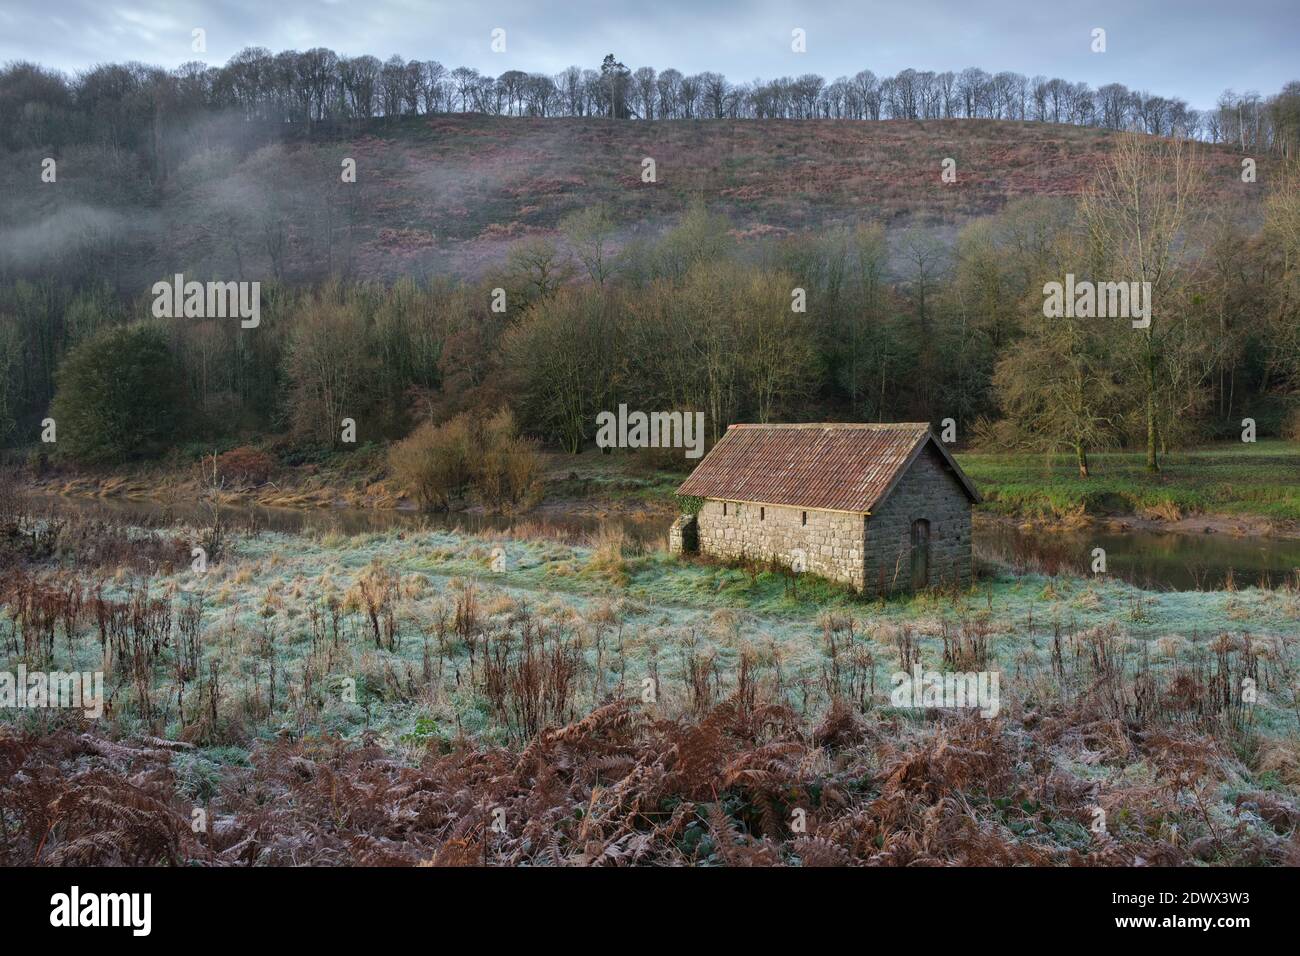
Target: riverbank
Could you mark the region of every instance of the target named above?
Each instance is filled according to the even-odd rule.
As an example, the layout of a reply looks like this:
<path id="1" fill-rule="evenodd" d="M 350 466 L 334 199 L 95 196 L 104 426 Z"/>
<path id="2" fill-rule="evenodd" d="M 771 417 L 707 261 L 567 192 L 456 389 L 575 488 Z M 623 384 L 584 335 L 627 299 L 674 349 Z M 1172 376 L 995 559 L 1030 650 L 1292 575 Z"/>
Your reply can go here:
<path id="1" fill-rule="evenodd" d="M 1040 531 L 1072 531 L 1089 528 L 1112 533 L 1130 530 L 1300 538 L 1300 443 L 1270 440 L 1252 444 L 1220 445 L 1167 455 L 1159 475 L 1147 475 L 1140 452 L 1112 452 L 1093 455 L 1091 477 L 1081 480 L 1068 456 L 962 452 L 956 458 L 986 498 L 976 514 L 1010 520 Z M 331 455 L 315 462 L 276 465 L 269 480 L 255 484 L 215 483 L 206 476 L 202 460 L 172 460 L 102 471 L 52 469 L 25 478 L 32 490 L 69 497 L 116 498 L 177 504 L 201 501 L 272 508 L 340 508 L 415 511 L 415 504 L 389 477 L 382 449 L 369 445 L 356 451 Z M 689 471 L 665 468 L 663 461 L 633 454 L 605 454 L 591 450 L 578 455 L 543 451 L 544 497 L 530 515 L 542 519 L 559 514 L 595 517 L 671 515 L 678 509 L 674 491 Z M 470 503 L 465 514 L 482 515 L 483 509 Z"/>
<path id="2" fill-rule="evenodd" d="M 104 469 L 81 469 L 63 465 L 16 469 L 19 485 L 29 491 L 71 498 L 117 499 L 175 505 L 203 502 L 227 506 L 253 506 L 275 509 L 345 508 L 381 511 L 417 511 L 417 503 L 389 475 L 384 449 L 373 445 L 303 463 L 274 465 L 266 481 L 213 481 L 209 460 L 175 455 L 163 460 Z M 663 470 L 636 455 L 605 455 L 595 451 L 574 456 L 555 452 L 541 452 L 545 495 L 527 515 L 541 519 L 557 513 L 587 516 L 674 514 L 677 506 L 673 492 L 687 474 Z M 462 514 L 485 515 L 483 507 L 466 501 Z"/>
<path id="3" fill-rule="evenodd" d="M 962 453 L 957 460 L 985 495 L 982 511 L 1057 529 L 1114 524 L 1181 532 L 1300 536 L 1300 443 L 1266 439 L 1255 444 L 1227 443 L 1165 455 L 1158 475 L 1147 474 L 1141 452 L 1109 452 L 1090 455 L 1091 475 L 1080 479 L 1073 459 L 1065 455 Z"/>

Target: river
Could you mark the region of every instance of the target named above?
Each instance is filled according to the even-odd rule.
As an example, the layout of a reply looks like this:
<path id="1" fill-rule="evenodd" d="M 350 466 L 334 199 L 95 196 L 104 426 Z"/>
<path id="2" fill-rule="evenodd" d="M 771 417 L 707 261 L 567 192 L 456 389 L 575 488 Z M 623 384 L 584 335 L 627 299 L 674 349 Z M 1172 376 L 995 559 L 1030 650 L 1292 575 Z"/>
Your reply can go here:
<path id="1" fill-rule="evenodd" d="M 1020 571 L 1091 573 L 1094 548 L 1104 549 L 1107 573 L 1148 589 L 1167 590 L 1218 589 L 1231 580 L 1238 588 L 1258 584 L 1278 585 L 1300 569 L 1300 538 L 1179 533 L 1150 530 L 1025 531 L 1006 522 L 979 521 L 973 538 L 977 557 L 1002 563 Z M 512 518 L 474 513 L 424 514 L 407 510 L 371 510 L 344 508 L 293 509 L 243 505 L 215 506 L 225 523 L 236 530 L 331 531 L 350 534 L 399 528 L 460 529 L 469 532 L 504 530 L 523 523 L 544 528 L 557 536 L 576 541 L 614 525 L 635 545 L 653 547 L 663 543 L 672 517 L 660 515 L 608 517 L 546 510 Z M 128 524 L 163 526 L 176 522 L 211 524 L 214 506 L 203 504 L 172 505 L 127 499 L 35 497 L 33 503 L 38 511 L 49 506 Z"/>

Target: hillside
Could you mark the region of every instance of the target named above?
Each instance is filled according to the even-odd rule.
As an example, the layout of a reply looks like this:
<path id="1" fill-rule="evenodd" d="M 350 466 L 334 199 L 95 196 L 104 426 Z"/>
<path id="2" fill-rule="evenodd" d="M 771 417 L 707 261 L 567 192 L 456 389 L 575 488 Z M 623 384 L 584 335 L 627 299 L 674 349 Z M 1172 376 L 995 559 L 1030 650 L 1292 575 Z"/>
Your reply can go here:
<path id="1" fill-rule="evenodd" d="M 487 117 L 470 113 L 373 122 L 364 130 L 315 131 L 311 140 L 256 145 L 253 131 L 228 121 L 190 132 L 177 149 L 184 157 L 155 182 L 129 157 L 83 147 L 61 160 L 59 187 L 43 187 L 14 164 L 0 174 L 6 198 L 0 205 L 0 272 L 98 268 L 126 287 L 172 271 L 302 280 L 333 272 L 387 278 L 403 274 L 477 275 L 518 239 L 552 232 L 564 214 L 602 201 L 611 205 L 623 239 L 653 234 L 697 196 L 733 221 L 737 237 L 749 240 L 860 222 L 882 222 L 892 228 L 917 225 L 949 238 L 965 221 L 997 210 L 1019 196 L 1076 196 L 1117 135 L 1112 131 L 1061 125 L 985 120 L 887 121 L 624 121 Z M 1221 192 L 1247 200 L 1252 194 L 1238 180 L 1239 156 L 1222 148 L 1206 147 Z M 350 156 L 358 163 L 356 184 L 340 183 L 341 163 Z M 947 157 L 956 161 L 957 183 L 940 182 L 940 164 Z M 655 159 L 657 183 L 642 183 L 642 159 Z"/>

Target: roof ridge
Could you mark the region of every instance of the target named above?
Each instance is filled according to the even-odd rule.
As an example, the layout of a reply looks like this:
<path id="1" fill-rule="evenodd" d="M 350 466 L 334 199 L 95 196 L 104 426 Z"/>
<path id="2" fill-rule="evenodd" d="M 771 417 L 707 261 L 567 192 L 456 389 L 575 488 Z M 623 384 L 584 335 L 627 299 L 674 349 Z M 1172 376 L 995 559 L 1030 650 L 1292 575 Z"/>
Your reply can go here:
<path id="1" fill-rule="evenodd" d="M 861 429 L 865 430 L 876 429 L 930 429 L 930 422 L 853 423 L 829 422 L 825 423 L 736 423 L 730 424 L 729 429 L 751 429 L 758 430 L 799 429 L 847 430 Z"/>

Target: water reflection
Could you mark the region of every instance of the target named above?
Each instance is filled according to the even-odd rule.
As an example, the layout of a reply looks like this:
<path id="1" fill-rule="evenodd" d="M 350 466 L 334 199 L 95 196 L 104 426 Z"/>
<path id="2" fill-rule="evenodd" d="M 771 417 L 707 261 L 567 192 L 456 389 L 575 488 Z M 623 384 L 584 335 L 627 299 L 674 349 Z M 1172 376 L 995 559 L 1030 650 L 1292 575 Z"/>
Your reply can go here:
<path id="1" fill-rule="evenodd" d="M 1108 574 L 1149 589 L 1208 590 L 1224 587 L 1230 580 L 1237 586 L 1279 586 L 1300 569 L 1300 540 L 1268 537 L 1146 531 L 1028 532 L 1007 524 L 990 522 L 975 529 L 975 549 L 979 556 L 1006 564 L 1018 570 L 1035 570 L 1050 574 L 1065 572 L 1091 574 L 1093 548 L 1104 548 Z"/>

